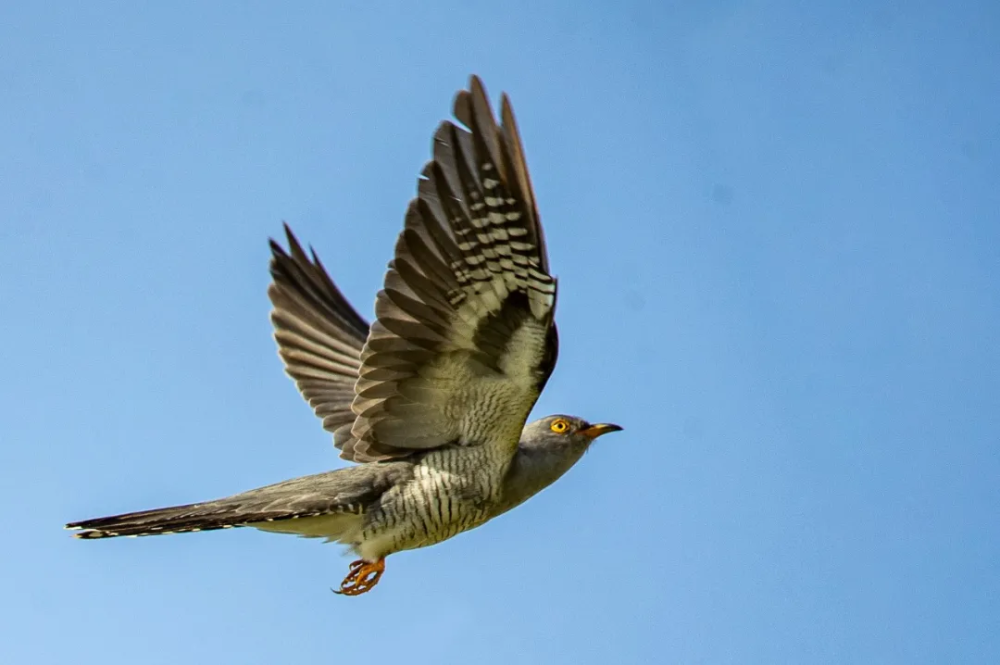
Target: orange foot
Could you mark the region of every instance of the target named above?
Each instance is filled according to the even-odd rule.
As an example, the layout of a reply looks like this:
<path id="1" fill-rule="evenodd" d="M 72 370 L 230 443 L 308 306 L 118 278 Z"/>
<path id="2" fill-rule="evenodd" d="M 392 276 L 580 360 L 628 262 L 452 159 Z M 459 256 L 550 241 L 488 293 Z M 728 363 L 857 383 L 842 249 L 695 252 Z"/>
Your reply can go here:
<path id="1" fill-rule="evenodd" d="M 351 564 L 349 573 L 341 583 L 339 591 L 333 591 L 336 593 L 351 596 L 355 596 L 368 592 L 377 584 L 385 569 L 385 561 L 383 557 L 372 563 L 361 560 L 356 561 Z"/>

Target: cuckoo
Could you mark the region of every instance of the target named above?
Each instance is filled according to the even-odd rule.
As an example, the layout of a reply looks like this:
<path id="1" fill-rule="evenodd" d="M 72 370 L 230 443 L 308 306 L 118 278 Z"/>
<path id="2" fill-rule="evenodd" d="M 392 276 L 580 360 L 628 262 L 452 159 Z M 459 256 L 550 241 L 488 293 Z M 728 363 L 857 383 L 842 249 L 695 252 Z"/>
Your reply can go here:
<path id="1" fill-rule="evenodd" d="M 472 76 L 469 87 L 456 95 L 453 110 L 457 123 L 443 121 L 433 138 L 433 157 L 424 167 L 375 305 L 375 321 L 369 325 L 344 298 L 314 251 L 307 253 L 286 224 L 287 250 L 272 239 L 270 300 L 275 337 L 285 369 L 351 466 L 275 484 L 216 500 L 68 523 L 84 539 L 205 531 L 243 526 L 343 543 L 358 556 L 337 592 L 351 596 L 367 592 L 380 581 L 389 554 L 436 544 L 502 514 L 549 486 L 573 466 L 598 436 L 622 429 L 614 424 L 592 424 L 578 417 L 557 414 L 524 424 L 556 363 L 558 341 L 554 315 L 558 283 L 550 272 L 545 241 L 521 141 L 509 99 L 504 94 L 497 123 L 480 79 Z"/>

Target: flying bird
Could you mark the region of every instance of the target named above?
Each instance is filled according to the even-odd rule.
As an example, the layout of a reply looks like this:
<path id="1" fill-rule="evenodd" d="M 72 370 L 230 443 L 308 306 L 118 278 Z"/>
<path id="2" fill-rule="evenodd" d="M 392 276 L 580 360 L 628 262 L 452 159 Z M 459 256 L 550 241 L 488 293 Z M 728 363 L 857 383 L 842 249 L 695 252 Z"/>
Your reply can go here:
<path id="1" fill-rule="evenodd" d="M 433 138 L 433 159 L 424 167 L 375 305 L 375 320 L 370 326 L 343 297 L 313 250 L 308 255 L 286 224 L 287 250 L 272 239 L 270 300 L 276 342 L 286 370 L 352 466 L 290 480 L 216 500 L 68 523 L 82 539 L 192 532 L 241 527 L 320 538 L 345 544 L 358 555 L 337 593 L 354 596 L 367 592 L 380 581 L 388 555 L 441 542 L 514 508 L 564 475 L 599 436 L 622 429 L 614 424 L 592 424 L 576 416 L 554 415 L 524 424 L 555 366 L 558 340 L 554 316 L 558 283 L 550 272 L 544 236 L 512 107 L 504 94 L 497 124 L 481 81 L 475 75 L 454 100 L 455 122 L 443 121 Z"/>

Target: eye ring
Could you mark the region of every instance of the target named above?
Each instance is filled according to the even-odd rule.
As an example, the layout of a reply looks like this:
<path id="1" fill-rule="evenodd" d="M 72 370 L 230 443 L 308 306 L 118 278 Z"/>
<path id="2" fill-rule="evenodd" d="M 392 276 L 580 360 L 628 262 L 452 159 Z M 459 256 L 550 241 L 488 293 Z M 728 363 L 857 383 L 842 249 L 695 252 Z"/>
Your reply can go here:
<path id="1" fill-rule="evenodd" d="M 567 432 L 570 428 L 570 424 L 564 419 L 560 418 L 555 420 L 551 423 L 550 428 L 552 432 L 561 434 Z"/>

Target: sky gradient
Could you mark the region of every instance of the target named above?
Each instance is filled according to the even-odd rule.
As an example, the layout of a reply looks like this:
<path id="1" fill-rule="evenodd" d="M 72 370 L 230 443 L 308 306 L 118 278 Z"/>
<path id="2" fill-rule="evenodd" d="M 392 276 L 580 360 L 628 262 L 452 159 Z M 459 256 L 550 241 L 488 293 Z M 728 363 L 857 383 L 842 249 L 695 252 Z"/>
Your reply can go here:
<path id="1" fill-rule="evenodd" d="M 1000 663 L 1000 185 L 1000 5 L 994 2 L 529 3 L 507 2 L 371 3 L 8 3 L 0 12 L 0 309 L 0 499 L 8 512 L 0 537 L 0 663 L 315 663 Z M 278 237 L 284 220 L 318 253 L 343 291 L 367 318 L 436 127 L 473 71 L 495 99 L 506 89 L 518 114 L 559 290 L 560 359 L 534 415 L 563 412 L 621 424 L 556 485 L 497 521 L 435 547 L 391 557 L 380 587 L 359 599 L 332 595 L 350 563 L 337 546 L 249 530 L 81 543 L 60 530 L 70 520 L 213 498 L 342 465 L 325 433 L 282 371 L 268 323 L 268 237 Z"/>

